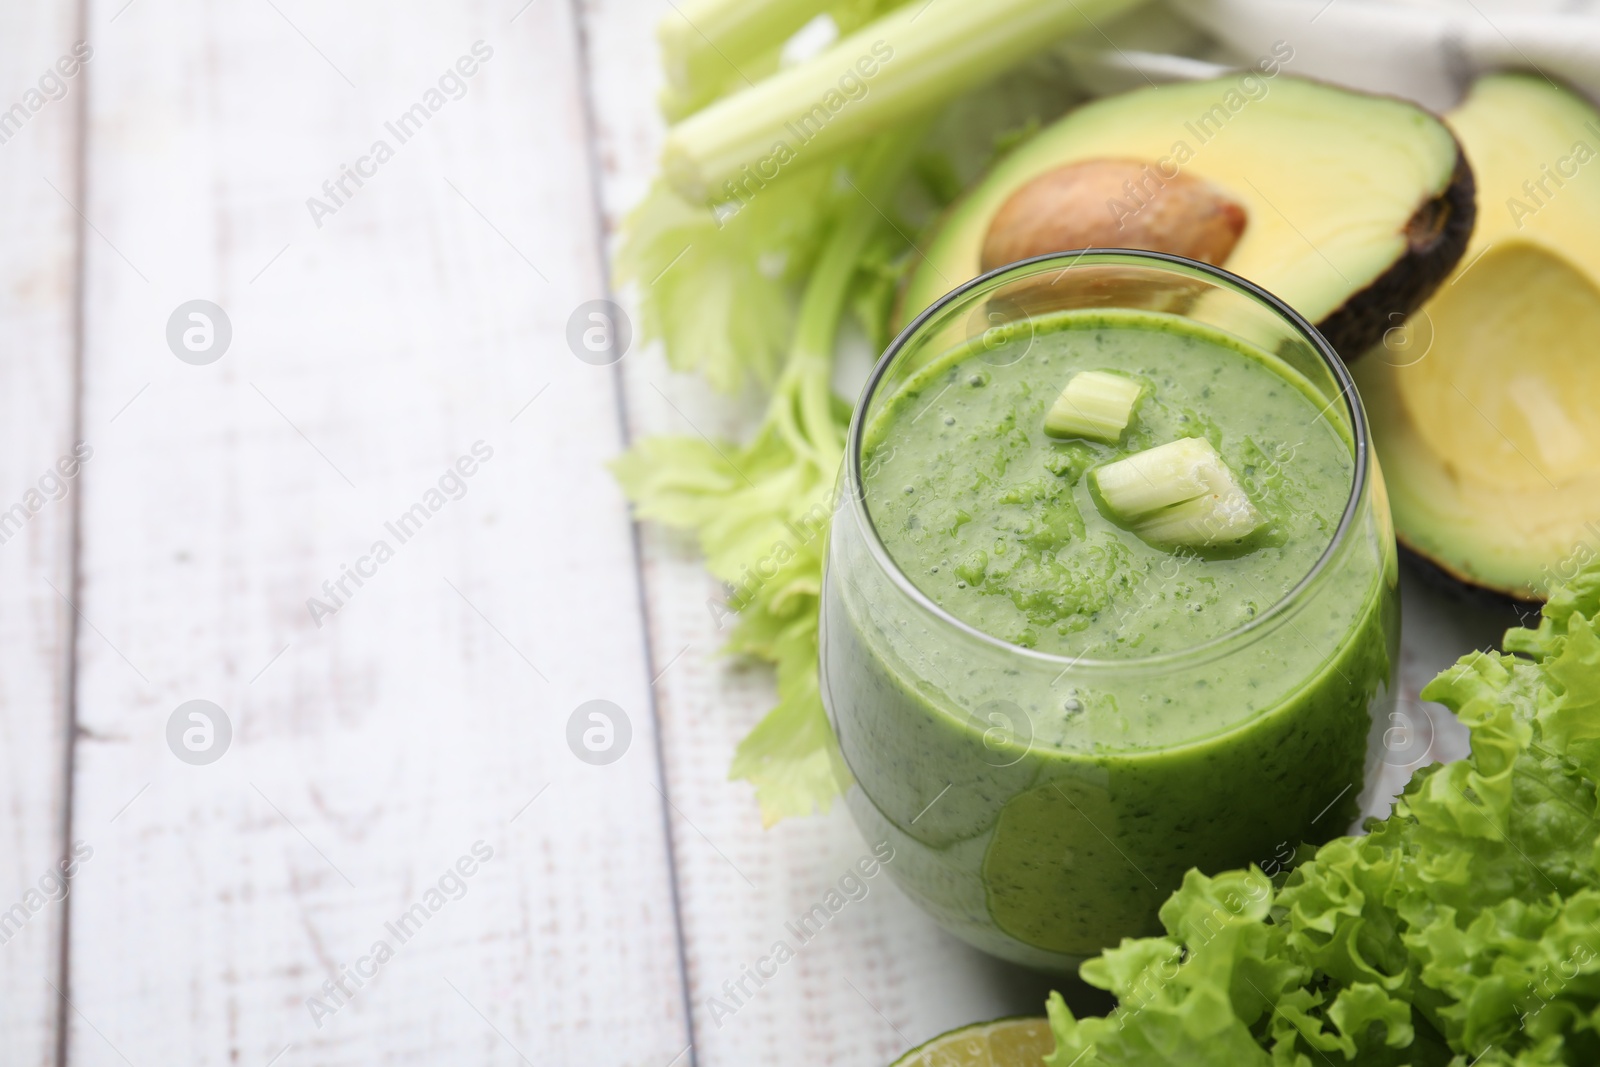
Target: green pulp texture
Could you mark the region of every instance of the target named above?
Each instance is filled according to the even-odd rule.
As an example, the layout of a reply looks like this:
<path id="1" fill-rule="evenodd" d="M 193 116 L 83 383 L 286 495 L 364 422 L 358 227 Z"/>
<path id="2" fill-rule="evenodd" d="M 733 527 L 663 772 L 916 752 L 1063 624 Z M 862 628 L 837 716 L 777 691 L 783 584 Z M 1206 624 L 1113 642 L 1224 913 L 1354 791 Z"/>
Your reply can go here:
<path id="1" fill-rule="evenodd" d="M 1063 316 L 1057 327 L 994 349 L 959 349 L 925 369 L 899 391 L 873 421 L 863 462 L 865 494 L 872 519 L 892 557 L 913 582 L 945 610 L 981 631 L 1024 647 L 1099 659 L 1141 656 L 1187 648 L 1237 628 L 1274 604 L 1307 575 L 1331 541 L 1350 493 L 1354 465 L 1350 447 L 1297 374 L 1273 358 L 1182 325 L 1180 318 L 1130 312 Z M 1206 437 L 1226 461 L 1268 523 L 1240 544 L 1186 555 L 1148 544 L 1101 513 L 1086 473 L 1095 467 L 1183 437 Z M 1043 419 L 1063 386 L 1076 372 L 1115 371 L 1145 386 L 1131 422 L 1117 445 L 1046 436 Z"/>
<path id="2" fill-rule="evenodd" d="M 868 838 L 894 844 L 894 880 L 949 930 L 991 952 L 1035 966 L 1065 967 L 1122 939 L 1157 929 L 1156 911 L 1187 870 L 1270 864 L 1293 844 L 1341 833 L 1353 818 L 1364 779 L 1368 734 L 1389 692 L 1399 630 L 1391 532 L 1378 487 L 1369 485 L 1320 578 L 1279 611 L 1272 608 L 1310 572 L 1329 545 L 1352 490 L 1352 449 L 1309 386 L 1273 358 L 1153 313 L 1073 313 L 1035 336 L 1025 358 L 1000 366 L 968 348 L 931 363 L 888 400 L 871 425 L 864 451 L 865 505 L 890 555 L 928 597 L 984 634 L 1083 659 L 1048 660 L 968 634 L 909 601 L 853 530 L 836 523 L 823 596 L 822 689 L 846 761 L 858 784 L 847 800 Z M 1270 523 L 1242 543 L 1207 553 L 1176 554 L 1148 545 L 1102 516 L 1085 477 L 1091 466 L 1179 436 L 1205 435 L 1228 462 Z M 1129 430 L 1117 447 L 1049 439 L 1040 425 L 1063 382 L 1081 368 L 1130 374 L 1147 385 Z M 1140 662 L 1149 652 L 1176 652 L 1227 633 L 1262 612 L 1250 633 L 1194 655 Z"/>

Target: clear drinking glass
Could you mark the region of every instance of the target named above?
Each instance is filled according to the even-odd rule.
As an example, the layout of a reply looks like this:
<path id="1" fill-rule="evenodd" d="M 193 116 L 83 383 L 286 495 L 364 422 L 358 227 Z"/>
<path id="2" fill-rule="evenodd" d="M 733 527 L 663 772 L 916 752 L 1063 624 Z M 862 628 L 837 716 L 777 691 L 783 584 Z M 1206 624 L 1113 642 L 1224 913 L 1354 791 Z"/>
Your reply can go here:
<path id="1" fill-rule="evenodd" d="M 1157 910 L 1191 866 L 1214 871 L 1255 863 L 1272 873 L 1295 844 L 1345 832 L 1371 771 L 1368 739 L 1389 720 L 1399 629 L 1395 544 L 1380 474 L 1369 449 L 1366 419 L 1343 363 L 1321 336 L 1288 306 L 1245 280 L 1201 263 L 1155 253 L 1092 249 L 1025 261 L 967 283 L 924 312 L 891 344 L 872 374 L 853 418 L 826 558 L 820 639 L 822 695 L 855 785 L 847 801 L 866 838 L 895 846 L 888 870 L 902 889 L 949 931 L 995 955 L 1033 966 L 1065 970 L 1125 937 L 1158 932 Z M 1275 355 L 1328 401 L 1321 417 L 1333 420 L 1353 452 L 1349 499 L 1329 546 L 1296 587 L 1244 625 L 1195 646 L 1144 657 L 1061 656 L 1021 647 L 979 631 L 940 608 L 897 566 L 876 530 L 863 465 L 864 439 L 875 418 L 913 373 L 956 346 L 983 344 L 1000 360 L 1024 358 L 1033 332 L 1049 315 L 1081 308 L 1125 308 L 1181 317 Z M 1142 739 L 1140 724 L 1206 689 L 1213 712 L 1198 716 L 1185 736 L 1156 745 Z"/>

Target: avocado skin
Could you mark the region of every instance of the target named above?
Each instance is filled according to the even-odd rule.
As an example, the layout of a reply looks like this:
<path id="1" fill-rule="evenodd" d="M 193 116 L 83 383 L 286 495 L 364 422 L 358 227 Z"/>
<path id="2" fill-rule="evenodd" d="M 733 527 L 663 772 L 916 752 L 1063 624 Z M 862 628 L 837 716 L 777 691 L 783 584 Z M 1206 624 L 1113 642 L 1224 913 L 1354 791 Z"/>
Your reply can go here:
<path id="1" fill-rule="evenodd" d="M 1405 322 L 1451 274 L 1468 246 L 1476 217 L 1476 181 L 1458 141 L 1455 167 L 1449 184 L 1439 195 L 1421 204 L 1407 225 L 1408 250 L 1366 288 L 1352 295 L 1339 308 L 1315 325 L 1347 364 L 1380 343 L 1388 330 Z"/>
<path id="2" fill-rule="evenodd" d="M 1544 600 L 1520 596 L 1513 592 L 1481 584 L 1481 580 L 1456 572 L 1407 544 L 1403 536 L 1396 534 L 1401 558 L 1413 574 L 1427 586 L 1454 599 L 1483 609 L 1497 611 L 1514 611 L 1519 618 L 1536 616 Z"/>

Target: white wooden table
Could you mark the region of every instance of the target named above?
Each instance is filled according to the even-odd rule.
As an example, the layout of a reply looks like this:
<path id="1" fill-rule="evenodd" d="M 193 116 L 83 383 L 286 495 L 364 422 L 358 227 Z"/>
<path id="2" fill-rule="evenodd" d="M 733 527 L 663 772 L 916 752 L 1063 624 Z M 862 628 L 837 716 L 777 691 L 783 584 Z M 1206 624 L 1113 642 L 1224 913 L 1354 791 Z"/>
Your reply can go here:
<path id="1" fill-rule="evenodd" d="M 733 747 L 773 699 L 768 676 L 727 666 L 705 600 L 715 591 L 686 542 L 657 528 L 636 529 L 603 465 L 632 436 L 667 431 L 736 426 L 728 410 L 643 348 L 611 368 L 576 360 L 564 340 L 575 307 L 608 294 L 607 255 L 620 215 L 645 187 L 659 137 L 653 26 L 669 0 L 467 0 L 453 4 L 222 0 L 29 0 L 0 12 L 0 110 L 22 101 L 26 119 L 0 146 L 0 510 L 24 506 L 0 551 L 0 911 L 22 905 L 0 949 L 0 1065 L 599 1064 L 881 1064 L 936 1032 L 975 1019 L 1038 1010 L 1050 981 L 981 957 L 933 928 L 882 878 L 730 1018 L 708 1006 L 867 850 L 843 811 L 762 831 L 749 788 L 725 779 Z M 1408 589 L 1407 692 L 1505 623 Z M 589 699 L 612 700 L 629 716 L 633 740 L 617 763 L 588 766 L 567 748 L 568 716 Z M 166 325 L 180 305 L 203 298 L 223 308 L 233 333 L 222 357 L 200 366 L 175 358 Z M 168 720 L 191 699 L 221 707 L 233 736 L 215 763 L 189 765 L 168 746 Z M 387 129 L 480 43 L 473 72 L 403 144 Z M 80 39 L 94 51 L 57 100 L 27 92 Z M 493 454 L 428 506 L 430 491 L 474 445 Z M 46 474 L 80 442 L 93 452 L 70 480 Z M 78 850 L 69 896 L 37 891 Z M 419 502 L 427 519 L 402 542 L 386 527 Z M 331 199 L 344 164 L 368 174 Z M 368 575 L 330 599 L 347 566 Z M 394 158 L 361 162 L 383 138 Z M 308 597 L 338 608 L 314 620 Z"/>

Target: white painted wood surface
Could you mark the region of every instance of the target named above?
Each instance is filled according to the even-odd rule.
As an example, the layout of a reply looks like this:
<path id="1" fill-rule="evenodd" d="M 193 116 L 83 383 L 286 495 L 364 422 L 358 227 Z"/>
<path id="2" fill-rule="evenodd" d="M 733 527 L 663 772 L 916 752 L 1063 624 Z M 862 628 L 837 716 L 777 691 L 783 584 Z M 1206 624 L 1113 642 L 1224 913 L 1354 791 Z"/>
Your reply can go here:
<path id="1" fill-rule="evenodd" d="M 7 111 L 32 89 L 39 108 L 18 127 L 0 117 L 0 202 L 6 206 L 4 237 L 0 242 L 0 536 L 0 784 L 0 1036 L 0 1063 L 34 1066 L 54 1062 L 59 1001 L 59 944 L 66 906 L 40 893 L 40 880 L 60 870 L 66 797 L 64 770 L 68 743 L 72 575 L 72 528 L 80 484 L 75 478 L 58 501 L 41 494 L 39 480 L 73 449 L 77 217 L 68 201 L 78 196 L 77 109 L 83 97 L 82 79 L 60 80 L 66 95 L 51 101 L 39 90 L 39 80 L 71 46 L 76 36 L 77 5 L 61 0 L 0 9 L 0 111 Z M 7 916 L 17 904 L 24 907 L 21 929 Z M 25 522 L 10 509 L 20 504 L 30 513 Z"/>
<path id="2" fill-rule="evenodd" d="M 79 721 L 75 830 L 96 848 L 71 897 L 72 1064 L 667 1064 L 687 1046 L 631 535 L 624 503 L 601 466 L 619 447 L 614 375 L 576 360 L 563 341 L 569 313 L 601 290 L 574 22 L 564 3 L 504 4 L 240 2 L 96 0 L 86 213 L 106 239 L 88 244 L 85 420 L 98 450 L 84 480 Z M 632 717 L 632 748 L 610 767 L 580 764 L 565 744 L 568 714 L 591 698 L 614 700 Z M 180 763 L 165 743 L 168 715 L 192 698 L 216 701 L 233 721 L 232 749 L 209 767 Z M 232 347 L 209 367 L 180 363 L 163 336 L 170 312 L 194 297 L 216 301 L 232 319 Z M 386 128 L 481 39 L 493 56 L 404 146 Z M 406 945 L 385 931 L 481 839 L 494 854 Z M 406 544 L 385 530 L 481 440 L 493 455 Z M 398 952 L 346 1007 L 314 1024 L 306 1000 L 383 938 Z M 382 137 L 397 153 L 318 229 L 305 201 Z M 333 617 L 313 626 L 306 601 L 381 538 L 396 551 Z"/>
<path id="3" fill-rule="evenodd" d="M 708 1006 L 868 849 L 843 810 L 763 831 L 749 787 L 725 780 L 734 746 L 774 699 L 769 677 L 727 664 L 705 599 L 716 591 L 688 543 L 652 526 L 635 533 L 604 465 L 627 433 L 738 432 L 738 413 L 641 349 L 611 370 L 578 362 L 564 342 L 569 314 L 605 292 L 607 241 L 655 168 L 655 27 L 671 0 L 472 0 L 459 4 L 227 0 L 53 0 L 0 12 L 0 109 L 83 36 L 96 50 L 85 72 L 0 149 L 0 186 L 11 209 L 0 258 L 0 510 L 74 445 L 76 404 L 93 455 L 63 501 L 45 504 L 0 551 L 1 911 L 81 840 L 90 848 L 65 906 L 51 903 L 0 950 L 0 1064 L 355 1064 L 880 1065 L 933 1034 L 973 1019 L 1038 1010 L 1051 981 L 987 959 L 936 930 L 882 876 L 737 1013 L 725 1018 Z M 1406 695 L 1462 650 L 1492 639 L 1505 620 L 1460 610 L 1407 583 Z M 632 723 L 631 747 L 615 764 L 590 767 L 568 751 L 568 716 L 589 699 L 613 700 Z M 173 309 L 194 298 L 215 301 L 232 321 L 228 352 L 205 367 L 178 361 L 164 336 Z M 215 764 L 189 766 L 167 746 L 168 717 L 194 698 L 221 706 L 234 736 Z M 494 53 L 405 145 L 385 129 L 481 39 Z M 480 440 L 494 453 L 404 545 L 386 528 Z M 479 841 L 494 852 L 404 945 L 388 929 Z M 317 225 L 305 203 L 382 137 L 397 151 Z M 382 539 L 396 551 L 318 628 L 306 605 Z M 322 989 L 383 939 L 398 950 L 344 1005 Z M 66 723 L 75 700 L 77 733 L 69 764 Z M 309 997 L 339 1010 L 314 1020 Z"/>

